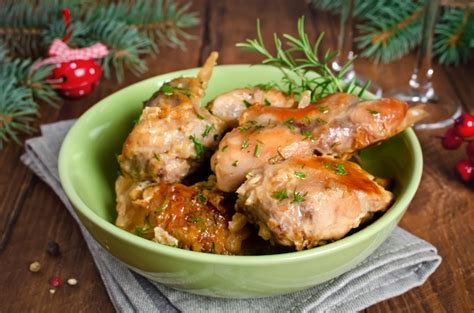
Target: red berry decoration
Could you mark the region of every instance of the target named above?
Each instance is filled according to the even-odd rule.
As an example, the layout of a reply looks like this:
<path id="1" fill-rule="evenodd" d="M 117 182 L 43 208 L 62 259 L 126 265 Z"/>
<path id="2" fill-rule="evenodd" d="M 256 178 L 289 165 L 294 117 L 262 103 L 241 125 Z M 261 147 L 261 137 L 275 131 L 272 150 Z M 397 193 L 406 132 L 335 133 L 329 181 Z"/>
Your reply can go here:
<path id="1" fill-rule="evenodd" d="M 463 113 L 455 122 L 455 128 L 458 135 L 464 138 L 474 137 L 474 115 L 469 114 L 467 113 Z"/>
<path id="2" fill-rule="evenodd" d="M 460 147 L 463 142 L 463 138 L 458 135 L 455 128 L 449 128 L 442 139 L 442 144 L 445 149 L 450 150 L 454 150 Z"/>
<path id="3" fill-rule="evenodd" d="M 473 163 L 474 163 L 474 140 L 473 140 L 471 141 L 470 141 L 466 148 L 466 153 L 469 158 L 470 162 Z"/>
<path id="4" fill-rule="evenodd" d="M 461 160 L 456 163 L 456 171 L 461 178 L 464 182 L 468 182 L 474 179 L 474 163 L 471 162 L 467 160 Z"/>
<path id="5" fill-rule="evenodd" d="M 462 181 L 467 182 L 474 181 L 474 115 L 463 113 L 459 118 L 455 120 L 454 126 L 448 129 L 442 139 L 442 144 L 445 149 L 450 150 L 458 149 L 464 142 L 467 142 L 466 151 L 469 160 L 461 160 L 456 163 L 455 169 Z"/>
<path id="6" fill-rule="evenodd" d="M 51 277 L 49 281 L 50 285 L 54 287 L 58 287 L 60 286 L 62 282 L 60 278 L 61 277 L 56 276 L 52 276 L 54 277 Z"/>

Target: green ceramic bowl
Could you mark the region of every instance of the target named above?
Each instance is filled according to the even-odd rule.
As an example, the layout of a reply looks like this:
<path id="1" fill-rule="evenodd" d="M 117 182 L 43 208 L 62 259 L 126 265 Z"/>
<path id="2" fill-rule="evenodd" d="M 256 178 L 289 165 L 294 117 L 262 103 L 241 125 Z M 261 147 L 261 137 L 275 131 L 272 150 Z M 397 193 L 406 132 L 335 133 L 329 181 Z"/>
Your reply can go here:
<path id="1" fill-rule="evenodd" d="M 118 165 L 116 159 L 123 142 L 141 111 L 143 101 L 150 97 L 163 82 L 179 76 L 195 75 L 198 69 L 190 69 L 151 78 L 123 89 L 99 102 L 82 116 L 68 133 L 61 148 L 59 160 L 59 171 L 62 184 L 82 223 L 102 246 L 131 269 L 151 279 L 176 289 L 209 296 L 238 298 L 261 297 L 288 293 L 311 287 L 331 279 L 351 269 L 370 255 L 388 236 L 401 218 L 415 193 L 420 181 L 422 170 L 422 155 L 419 143 L 414 132 L 410 129 L 380 145 L 361 151 L 362 166 L 374 174 L 393 178 L 395 182 L 396 201 L 389 210 L 369 226 L 339 241 L 305 251 L 265 256 L 225 256 L 194 252 L 166 246 L 146 240 L 122 230 L 114 225 L 115 209 L 114 181 L 117 176 Z M 229 65 L 216 67 L 206 97 L 206 101 L 223 92 L 238 87 L 279 80 L 281 74 L 273 68 L 264 66 Z"/>

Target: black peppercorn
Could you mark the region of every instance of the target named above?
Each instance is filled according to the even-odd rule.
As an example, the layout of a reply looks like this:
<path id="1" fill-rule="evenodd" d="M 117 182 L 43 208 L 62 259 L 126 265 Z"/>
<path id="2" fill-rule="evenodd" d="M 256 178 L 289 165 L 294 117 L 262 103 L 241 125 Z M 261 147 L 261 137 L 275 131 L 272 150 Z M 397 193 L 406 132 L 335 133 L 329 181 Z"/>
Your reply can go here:
<path id="1" fill-rule="evenodd" d="M 59 256 L 61 254 L 60 247 L 58 243 L 54 241 L 50 241 L 47 246 L 47 252 L 52 256 Z"/>

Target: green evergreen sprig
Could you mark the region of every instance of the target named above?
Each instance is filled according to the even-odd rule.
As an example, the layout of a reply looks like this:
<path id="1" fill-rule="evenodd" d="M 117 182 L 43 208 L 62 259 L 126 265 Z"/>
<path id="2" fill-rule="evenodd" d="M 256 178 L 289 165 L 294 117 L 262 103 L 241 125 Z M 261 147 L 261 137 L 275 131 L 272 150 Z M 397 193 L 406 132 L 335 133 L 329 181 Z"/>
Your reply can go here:
<path id="1" fill-rule="evenodd" d="M 355 40 L 361 56 L 371 58 L 378 62 L 389 62 L 400 58 L 408 53 L 420 43 L 423 7 L 427 0 L 401 0 L 397 1 L 383 0 L 365 0 L 363 1 L 355 1 L 354 16 L 357 20 L 356 27 L 359 33 Z M 474 56 L 474 17 L 470 9 L 442 7 L 436 27 L 433 48 L 434 55 L 441 64 L 454 65 L 466 62 Z M 340 13 L 344 0 L 310 0 L 313 8 Z"/>
<path id="2" fill-rule="evenodd" d="M 120 82 L 126 69 L 137 75 L 147 70 L 147 65 L 142 57 L 159 51 L 159 45 L 184 48 L 184 40 L 192 38 L 184 29 L 197 25 L 199 21 L 195 12 L 190 12 L 190 4 L 177 4 L 172 0 L 129 0 L 116 3 L 111 1 L 75 0 L 5 0 L 0 11 L 0 149 L 10 139 L 20 144 L 19 133 L 30 134 L 34 129 L 31 124 L 37 117 L 39 103 L 57 103 L 58 97 L 55 91 L 46 81 L 52 70 L 52 66 L 44 66 L 35 71 L 30 68 L 35 60 L 46 56 L 47 49 L 53 38 L 64 38 L 66 31 L 61 12 L 63 8 L 70 8 L 72 21 L 71 36 L 67 42 L 72 48 L 88 46 L 100 41 L 109 48 L 110 54 L 101 60 L 105 76 L 109 78 L 113 72 Z"/>
<path id="3" fill-rule="evenodd" d="M 358 90 L 354 80 L 348 84 L 343 81 L 344 76 L 350 68 L 352 60 L 345 63 L 340 71 L 336 72 L 332 70 L 331 64 L 339 52 L 328 50 L 320 57 L 320 45 L 325 33 L 320 34 L 313 43 L 309 39 L 304 27 L 304 17 L 300 17 L 297 25 L 298 37 L 287 34 L 282 34 L 286 44 L 274 33 L 274 42 L 276 53 L 272 54 L 267 48 L 262 37 L 259 20 L 257 20 L 257 39 L 248 39 L 243 43 L 238 43 L 237 46 L 247 51 L 262 54 L 265 58 L 261 64 L 271 65 L 277 67 L 283 74 L 283 83 L 286 88 L 285 92 L 289 94 L 295 94 L 299 96 L 306 90 L 311 91 L 311 101 L 314 102 L 331 93 L 338 92 L 356 92 L 361 95 L 368 86 Z"/>
<path id="4" fill-rule="evenodd" d="M 97 42 L 101 42 L 107 46 L 111 52 L 109 56 L 103 59 L 104 72 L 107 78 L 114 72 L 110 69 L 115 68 L 116 79 L 122 81 L 125 69 L 129 69 L 138 76 L 148 68 L 142 56 L 158 52 L 159 45 L 184 48 L 184 40 L 192 38 L 184 29 L 197 25 L 199 21 L 195 12 L 189 12 L 190 3 L 179 5 L 171 0 L 130 0 L 117 3 L 71 0 L 52 0 L 38 1 L 34 6 L 30 0 L 7 1 L 0 11 L 0 37 L 8 46 L 14 55 L 28 57 L 41 57 L 45 55 L 48 46 L 54 38 L 62 38 L 66 32 L 61 13 L 62 9 L 67 7 L 71 10 L 72 28 L 72 34 L 67 43 L 73 47 L 82 47 L 91 45 Z"/>

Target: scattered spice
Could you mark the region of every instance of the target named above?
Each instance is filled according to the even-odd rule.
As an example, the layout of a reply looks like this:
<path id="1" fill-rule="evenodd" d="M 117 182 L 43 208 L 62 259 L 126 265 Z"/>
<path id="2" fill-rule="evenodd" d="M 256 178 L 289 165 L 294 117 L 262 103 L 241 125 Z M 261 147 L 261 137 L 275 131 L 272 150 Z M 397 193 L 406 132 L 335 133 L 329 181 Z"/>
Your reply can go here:
<path id="1" fill-rule="evenodd" d="M 287 189 L 286 188 L 280 191 L 277 191 L 272 193 L 272 197 L 276 199 L 281 201 L 282 200 L 287 199 L 288 197 Z"/>
<path id="2" fill-rule="evenodd" d="M 29 265 L 29 269 L 30 271 L 35 273 L 40 271 L 41 267 L 41 264 L 37 261 L 34 262 Z"/>
<path id="3" fill-rule="evenodd" d="M 69 278 L 67 281 L 67 284 L 71 286 L 74 286 L 78 284 L 78 283 L 77 279 L 73 278 Z"/>
<path id="4" fill-rule="evenodd" d="M 197 117 L 202 120 L 206 119 L 201 115 L 197 113 Z"/>
<path id="5" fill-rule="evenodd" d="M 51 294 L 55 294 L 56 290 L 54 289 L 49 289 L 49 293 Z"/>
<path id="6" fill-rule="evenodd" d="M 54 287 L 58 287 L 60 286 L 62 282 L 59 276 L 52 276 L 49 281 L 49 284 Z"/>
<path id="7" fill-rule="evenodd" d="M 47 245 L 47 251 L 51 256 L 55 256 L 55 257 L 60 255 L 61 254 L 60 247 L 58 243 L 54 241 L 50 241 Z"/>
<path id="8" fill-rule="evenodd" d="M 197 224 L 198 223 L 204 221 L 203 218 L 199 217 L 190 217 L 189 219 L 191 223 Z"/>

